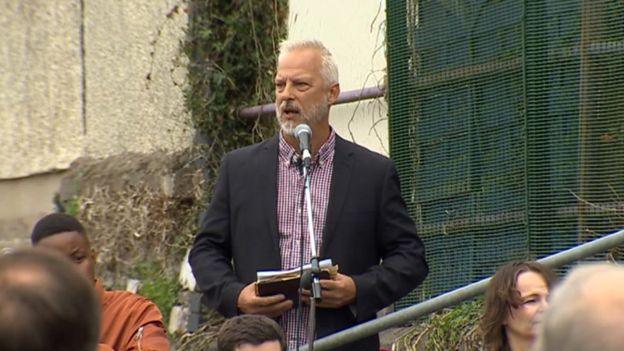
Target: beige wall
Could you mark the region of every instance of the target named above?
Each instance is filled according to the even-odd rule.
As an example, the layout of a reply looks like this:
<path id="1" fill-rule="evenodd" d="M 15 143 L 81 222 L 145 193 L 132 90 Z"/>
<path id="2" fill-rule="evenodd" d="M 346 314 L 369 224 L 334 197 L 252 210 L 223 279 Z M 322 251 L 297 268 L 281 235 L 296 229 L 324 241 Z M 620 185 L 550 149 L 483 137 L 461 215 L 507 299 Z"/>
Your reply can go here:
<path id="1" fill-rule="evenodd" d="M 79 36 L 80 20 L 79 0 L 64 1 L 34 0 L 9 0 L 2 2 L 0 13 L 0 27 L 2 32 L 0 42 L 0 179 L 21 177 L 36 173 L 67 168 L 72 161 L 81 154 L 83 145 L 81 87 L 81 62 Z"/>
<path id="2" fill-rule="evenodd" d="M 190 145 L 192 134 L 188 116 L 184 108 L 183 92 L 186 76 L 186 65 L 179 45 L 184 38 L 187 19 L 184 0 L 82 0 L 85 9 L 81 9 L 81 0 L 6 0 L 0 12 L 0 26 L 2 33 L 0 44 L 0 179 L 13 179 L 68 168 L 71 162 L 80 156 L 103 157 L 128 151 L 149 152 L 156 150 L 178 150 Z M 81 29 L 84 28 L 84 57 L 82 53 Z"/>
<path id="3" fill-rule="evenodd" d="M 315 1 L 303 0 L 290 0 L 289 11 L 289 39 L 302 39 L 313 38 L 321 40 L 332 52 L 339 68 L 341 89 L 345 91 L 378 85 L 383 83 L 386 65 L 384 40 L 385 36 L 385 0 L 319 0 Z M 340 135 L 383 154 L 388 154 L 388 144 L 387 111 L 385 100 L 381 98 L 376 100 L 366 100 L 361 102 L 335 106 L 332 109 L 330 121 Z"/>
<path id="4" fill-rule="evenodd" d="M 12 247 L 20 245 L 27 245 L 29 242 L 29 234 L 35 222 L 44 215 L 54 210 L 53 200 L 54 194 L 58 191 L 63 172 L 57 172 L 18 179 L 0 181 L 0 249 L 7 247 Z"/>
<path id="5" fill-rule="evenodd" d="M 86 152 L 88 156 L 101 157 L 117 154 L 127 151 L 142 152 L 157 150 L 176 150 L 190 145 L 192 135 L 188 116 L 185 112 L 183 93 L 186 76 L 186 66 L 179 44 L 184 38 L 187 21 L 186 6 L 182 0 L 86 0 L 85 4 L 86 102 L 87 123 Z"/>

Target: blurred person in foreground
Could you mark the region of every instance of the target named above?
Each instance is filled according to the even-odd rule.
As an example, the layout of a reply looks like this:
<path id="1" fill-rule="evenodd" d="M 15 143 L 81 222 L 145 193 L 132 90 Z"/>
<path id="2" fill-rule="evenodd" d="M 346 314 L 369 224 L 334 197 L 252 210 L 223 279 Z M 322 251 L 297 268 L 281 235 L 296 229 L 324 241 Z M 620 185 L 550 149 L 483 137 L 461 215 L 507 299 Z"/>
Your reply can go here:
<path id="1" fill-rule="evenodd" d="M 204 217 L 189 257 L 193 273 L 208 305 L 228 318 L 240 314 L 259 314 L 279 319 L 290 349 L 308 342 L 307 325 L 309 308 L 306 304 L 300 309 L 282 294 L 261 297 L 256 294 L 255 285 L 257 271 L 291 269 L 310 262 L 310 249 L 306 207 L 302 204 L 303 178 L 300 172 L 300 145 L 293 132 L 299 125 L 308 124 L 311 130 L 311 176 L 312 211 L 316 249 L 321 259 L 331 259 L 340 269 L 334 279 L 320 279 L 322 301 L 316 306 L 317 336 L 322 337 L 376 318 L 376 312 L 409 293 L 423 281 L 428 272 L 423 245 L 401 196 L 398 174 L 392 161 L 386 157 L 341 138 L 329 124 L 330 109 L 339 96 L 338 70 L 328 49 L 317 40 L 282 42 L 275 77 L 275 90 L 277 119 L 281 129 L 274 137 L 256 144 L 229 152 L 223 159 L 210 205 Z M 379 340 L 376 334 L 337 349 L 348 351 L 358 350 L 379 351 Z M 302 316 L 301 323 L 297 323 L 298 314 Z M 304 302 L 310 297 L 302 294 Z"/>
<path id="2" fill-rule="evenodd" d="M 283 332 L 280 326 L 273 319 L 260 315 L 242 315 L 226 320 L 220 329 L 217 338 L 218 351 L 285 351 L 287 350 Z"/>
<path id="3" fill-rule="evenodd" d="M 96 296 L 90 284 L 73 265 L 60 255 L 39 249 L 22 249 L 0 256 L 0 351 L 95 351 L 98 343 L 100 317 L 99 304 Z"/>
<path id="4" fill-rule="evenodd" d="M 84 228 L 80 222 L 69 214 L 55 213 L 44 217 L 36 223 L 31 235 L 31 242 L 36 247 L 46 248 L 60 253 L 69 258 L 92 284 L 101 303 L 101 332 L 97 351 L 169 351 L 169 343 L 162 316 L 158 308 L 154 303 L 139 295 L 126 291 L 106 291 L 95 277 L 95 252 L 91 247 Z"/>
<path id="5" fill-rule="evenodd" d="M 555 275 L 549 268 L 539 263 L 531 261 L 512 261 L 500 267 L 492 278 L 487 289 L 484 304 L 484 314 L 481 321 L 480 328 L 484 338 L 484 351 L 527 351 L 531 349 L 536 335 L 536 326 L 540 323 L 543 312 L 548 304 L 547 300 L 555 280 Z"/>
<path id="6" fill-rule="evenodd" d="M 588 264 L 575 267 L 553 292 L 550 305 L 544 316 L 542 324 L 539 329 L 535 347 L 535 351 L 592 351 L 596 350 L 605 351 L 624 350 L 624 267 L 614 264 Z"/>

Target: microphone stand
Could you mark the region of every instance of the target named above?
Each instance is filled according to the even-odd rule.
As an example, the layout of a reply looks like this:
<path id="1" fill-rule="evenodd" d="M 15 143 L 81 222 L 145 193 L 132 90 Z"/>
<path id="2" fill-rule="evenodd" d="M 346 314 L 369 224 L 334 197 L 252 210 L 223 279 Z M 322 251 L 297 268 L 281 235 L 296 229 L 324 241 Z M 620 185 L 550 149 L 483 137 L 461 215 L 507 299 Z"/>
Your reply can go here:
<path id="1" fill-rule="evenodd" d="M 319 259 L 316 247 L 316 243 L 314 231 L 312 206 L 310 184 L 311 184 L 310 169 L 310 165 L 304 162 L 302 167 L 304 180 L 304 195 L 307 209 L 308 227 L 311 255 L 311 261 L 310 259 L 311 268 L 310 275 L 304 275 L 301 279 L 301 287 L 310 287 L 310 281 L 311 283 L 311 291 L 312 295 L 310 299 L 310 309 L 308 321 L 308 339 L 309 351 L 314 351 L 314 344 L 316 325 L 316 303 L 321 301 L 320 272 Z"/>

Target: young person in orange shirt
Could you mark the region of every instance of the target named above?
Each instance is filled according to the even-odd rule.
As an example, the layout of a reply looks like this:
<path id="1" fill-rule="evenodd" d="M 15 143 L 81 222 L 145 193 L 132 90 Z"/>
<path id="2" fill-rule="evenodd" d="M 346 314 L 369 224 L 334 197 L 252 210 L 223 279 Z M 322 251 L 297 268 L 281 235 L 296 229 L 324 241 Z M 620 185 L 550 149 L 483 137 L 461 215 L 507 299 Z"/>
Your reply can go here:
<path id="1" fill-rule="evenodd" d="M 101 303 L 101 330 L 98 351 L 169 351 L 169 343 L 162 316 L 158 308 L 154 303 L 139 295 L 125 291 L 106 291 L 95 277 L 95 252 L 91 247 L 83 226 L 74 217 L 59 213 L 54 213 L 44 217 L 36 223 L 31 235 L 31 241 L 34 246 L 48 248 L 64 254 L 76 264 L 82 273 L 86 275 L 93 284 Z"/>

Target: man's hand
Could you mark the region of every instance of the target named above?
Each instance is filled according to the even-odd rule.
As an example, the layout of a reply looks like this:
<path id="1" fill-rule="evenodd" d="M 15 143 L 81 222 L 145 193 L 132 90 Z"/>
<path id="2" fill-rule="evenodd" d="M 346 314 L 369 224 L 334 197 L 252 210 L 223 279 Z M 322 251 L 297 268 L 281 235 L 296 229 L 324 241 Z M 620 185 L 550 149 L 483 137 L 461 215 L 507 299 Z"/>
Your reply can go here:
<path id="1" fill-rule="evenodd" d="M 324 308 L 339 308 L 352 303 L 355 302 L 356 296 L 356 285 L 351 277 L 339 273 L 332 279 L 320 279 L 321 291 L 321 295 L 322 299 L 320 303 L 317 303 L 317 307 Z M 306 304 L 310 304 L 310 298 L 311 292 L 308 290 L 302 290 L 302 296 L 303 300 Z"/>
<path id="2" fill-rule="evenodd" d="M 251 283 L 242 289 L 237 301 L 237 308 L 242 312 L 246 314 L 255 314 L 264 315 L 273 318 L 281 315 L 293 307 L 293 302 L 290 300 L 286 300 L 284 294 L 273 295 L 275 296 L 260 297 L 256 295 L 255 283 Z"/>

